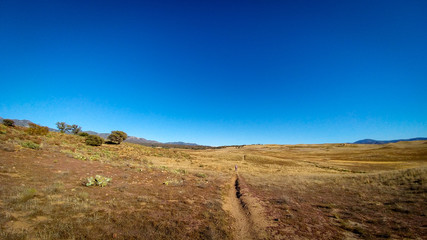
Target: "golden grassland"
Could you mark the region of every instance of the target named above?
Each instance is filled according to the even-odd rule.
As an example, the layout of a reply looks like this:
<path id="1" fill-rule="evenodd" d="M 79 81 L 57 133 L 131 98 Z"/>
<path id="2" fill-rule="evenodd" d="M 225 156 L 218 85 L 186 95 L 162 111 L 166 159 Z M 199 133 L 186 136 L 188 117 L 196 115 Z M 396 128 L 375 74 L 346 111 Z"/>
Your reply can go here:
<path id="1" fill-rule="evenodd" d="M 11 128 L 0 124 L 0 239 L 238 239 L 237 226 L 242 224 L 225 204 L 231 187 L 230 182 L 236 175 L 233 166 L 238 165 L 238 177 L 248 218 L 252 219 L 247 224 L 258 233 L 243 235 L 266 239 L 366 239 L 391 238 L 423 239 L 427 234 L 426 204 L 427 200 L 427 141 L 403 142 L 379 145 L 338 144 L 300 145 L 251 145 L 199 150 L 150 147 L 127 143 L 95 147 L 86 145 L 83 137 L 52 132 L 44 136 L 32 135 L 20 127 Z M 82 184 L 87 178 L 98 174 L 112 178 L 112 182 L 106 187 L 87 187 Z"/>

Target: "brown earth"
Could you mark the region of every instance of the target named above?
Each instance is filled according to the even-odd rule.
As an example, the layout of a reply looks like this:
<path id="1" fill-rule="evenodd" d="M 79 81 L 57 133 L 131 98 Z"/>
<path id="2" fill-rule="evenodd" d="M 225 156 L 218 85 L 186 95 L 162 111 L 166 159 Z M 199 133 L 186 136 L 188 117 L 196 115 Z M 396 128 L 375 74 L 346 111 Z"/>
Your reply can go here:
<path id="1" fill-rule="evenodd" d="M 221 195 L 221 187 L 229 177 L 217 175 L 212 178 L 201 178 L 191 174 L 182 174 L 155 168 L 136 168 L 128 164 L 123 165 L 103 163 L 99 161 L 84 161 L 69 157 L 62 153 L 49 150 L 35 150 L 16 147 L 20 150 L 12 151 L 0 150 L 0 224 L 1 228 L 0 239 L 159 239 L 230 239 L 229 216 L 222 210 Z M 112 181 L 107 187 L 87 187 L 83 185 L 87 178 L 96 175 L 111 177 Z"/>
<path id="2" fill-rule="evenodd" d="M 405 142 L 382 145 L 329 144 L 317 145 L 257 145 L 200 150 L 151 148 L 127 143 L 119 145 L 86 146 L 82 137 L 53 133 L 43 136 L 36 136 L 26 133 L 24 128 L 7 128 L 0 124 L 0 239 L 426 239 L 427 233 L 427 165 L 427 141 Z M 86 178 L 96 175 L 108 176 L 113 180 L 105 187 L 85 186 Z M 236 164 L 239 168 L 238 173 L 233 170 Z"/>

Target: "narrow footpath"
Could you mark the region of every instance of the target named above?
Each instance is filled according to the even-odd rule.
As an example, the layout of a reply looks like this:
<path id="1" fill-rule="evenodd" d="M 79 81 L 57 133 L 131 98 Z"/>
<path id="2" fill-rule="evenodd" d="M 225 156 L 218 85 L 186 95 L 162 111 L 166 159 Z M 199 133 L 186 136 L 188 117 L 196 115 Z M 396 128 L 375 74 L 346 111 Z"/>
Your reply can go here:
<path id="1" fill-rule="evenodd" d="M 224 200 L 224 204 L 223 206 L 224 210 L 228 211 L 235 220 L 233 228 L 234 235 L 234 239 L 247 239 L 249 240 L 254 239 L 251 230 L 251 224 L 250 219 L 248 215 L 250 214 L 246 207 L 246 204 L 242 201 L 241 196 L 239 180 L 238 174 L 235 174 L 230 180 L 228 192 Z"/>

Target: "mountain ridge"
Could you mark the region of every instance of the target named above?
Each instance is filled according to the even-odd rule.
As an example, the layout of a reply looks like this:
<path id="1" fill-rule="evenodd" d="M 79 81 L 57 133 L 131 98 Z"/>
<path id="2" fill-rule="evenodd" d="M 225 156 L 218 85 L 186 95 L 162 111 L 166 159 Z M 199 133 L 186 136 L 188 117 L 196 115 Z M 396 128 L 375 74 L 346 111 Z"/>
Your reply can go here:
<path id="1" fill-rule="evenodd" d="M 393 143 L 403 141 L 412 141 L 427 140 L 427 138 L 419 137 L 415 138 L 405 139 L 387 140 L 382 140 L 366 139 L 355 141 L 354 144 L 382 144 Z"/>

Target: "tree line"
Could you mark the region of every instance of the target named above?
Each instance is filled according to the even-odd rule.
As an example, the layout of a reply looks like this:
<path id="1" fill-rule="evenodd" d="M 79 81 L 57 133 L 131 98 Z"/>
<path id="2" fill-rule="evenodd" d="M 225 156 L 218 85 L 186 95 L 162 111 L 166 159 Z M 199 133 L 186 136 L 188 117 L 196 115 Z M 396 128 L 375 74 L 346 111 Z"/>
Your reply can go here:
<path id="1" fill-rule="evenodd" d="M 119 144 L 125 140 L 126 140 L 128 136 L 125 132 L 121 131 L 112 131 L 110 135 L 107 137 L 107 141 L 104 141 L 104 139 L 97 135 L 91 135 L 87 133 L 83 132 L 82 133 L 81 127 L 75 124 L 70 125 L 64 122 L 58 122 L 56 123 L 58 130 L 62 133 L 70 133 L 72 134 L 81 136 L 86 137 L 85 141 L 87 145 L 96 146 L 100 146 L 104 143 L 113 144 Z"/>
<path id="2" fill-rule="evenodd" d="M 59 132 L 64 133 L 78 135 L 86 138 L 85 143 L 92 146 L 100 146 L 104 143 L 111 144 L 119 144 L 124 141 L 129 137 L 125 132 L 116 130 L 111 132 L 111 134 L 107 138 L 107 142 L 101 137 L 97 135 L 91 135 L 85 132 L 82 132 L 82 128 L 79 125 L 75 124 L 70 125 L 64 122 L 57 122 L 56 125 Z M 30 123 L 27 132 L 32 135 L 45 135 L 49 132 L 49 128 L 47 127 L 40 126 L 34 123 Z M 14 127 L 16 126 L 14 121 L 10 119 L 3 119 L 2 123 L 6 126 L 10 127 Z"/>

